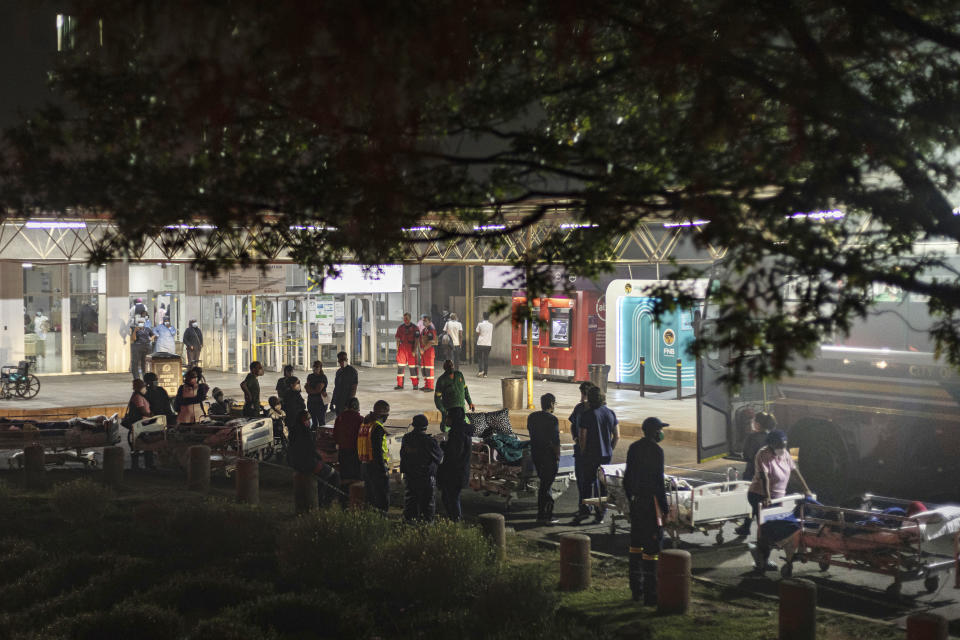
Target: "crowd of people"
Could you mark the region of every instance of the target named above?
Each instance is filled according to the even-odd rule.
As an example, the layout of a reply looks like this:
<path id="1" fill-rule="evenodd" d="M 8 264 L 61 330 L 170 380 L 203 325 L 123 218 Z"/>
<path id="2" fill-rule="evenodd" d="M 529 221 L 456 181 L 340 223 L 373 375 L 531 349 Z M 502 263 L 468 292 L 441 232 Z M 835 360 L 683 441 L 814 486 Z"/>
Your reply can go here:
<path id="1" fill-rule="evenodd" d="M 345 486 L 362 481 L 368 504 L 385 513 L 389 507 L 389 474 L 392 469 L 386 424 L 390 414 L 390 403 L 380 398 L 364 416 L 357 397 L 358 375 L 344 351 L 339 353 L 332 387 L 320 361 L 316 361 L 302 385 L 292 366 L 285 367 L 264 407 L 259 378 L 265 374 L 262 364 L 254 360 L 241 384 L 243 417 L 272 417 L 276 434 L 285 441 L 286 463 L 297 472 L 316 476 L 321 505 L 346 498 Z M 407 313 L 397 332 L 397 390 L 403 389 L 405 369 L 409 369 L 412 386 L 434 394 L 434 404 L 441 416 L 440 439 L 429 434 L 429 419 L 422 413 L 415 416 L 401 441 L 399 467 L 404 480 L 403 517 L 408 521 L 431 522 L 437 513 L 437 494 L 448 519 L 462 520 L 460 493 L 468 486 L 474 428 L 466 412 L 476 410 L 463 373 L 458 369 L 456 356 L 442 359 L 442 375 L 433 378 L 435 350 L 442 342 L 427 313 L 416 326 Z M 668 510 L 664 486 L 663 428 L 669 425 L 652 416 L 643 422 L 643 437 L 630 445 L 623 488 L 631 503 L 630 586 L 635 599 L 656 604 L 656 564 L 661 546 L 664 518 Z M 580 400 L 569 415 L 578 503 L 571 524 L 578 525 L 590 518 L 597 524 L 605 517 L 598 472 L 602 465 L 609 464 L 620 439 L 619 422 L 598 387 L 585 382 L 579 386 Z M 220 417 L 232 412 L 221 388 L 209 389 L 200 366 L 190 365 L 174 398 L 158 385 L 155 373 L 136 375 L 124 425 L 128 427 L 138 419 L 163 414 L 171 424 L 196 424 L 205 411 Z M 541 409 L 528 415 L 529 448 L 539 482 L 537 520 L 542 526 L 556 523 L 551 489 L 560 467 L 561 440 L 556 397 L 548 393 L 540 398 Z M 764 444 L 756 451 L 757 483 L 756 494 L 751 486 L 751 505 L 782 495 L 790 468 L 782 454 L 786 439 L 772 427 L 763 433 Z M 485 315 L 477 329 L 480 360 L 479 376 L 486 375 L 492 327 Z M 462 327 L 452 313 L 441 333 L 457 346 L 462 345 Z M 132 331 L 135 346 L 145 325 L 135 321 Z M 144 465 L 153 467 L 152 455 L 146 452 Z M 317 434 L 333 418 L 332 430 Z M 749 532 L 749 518 L 737 533 Z M 765 428 L 770 426 L 761 415 L 756 422 Z M 213 400 L 205 409 L 208 393 Z"/>

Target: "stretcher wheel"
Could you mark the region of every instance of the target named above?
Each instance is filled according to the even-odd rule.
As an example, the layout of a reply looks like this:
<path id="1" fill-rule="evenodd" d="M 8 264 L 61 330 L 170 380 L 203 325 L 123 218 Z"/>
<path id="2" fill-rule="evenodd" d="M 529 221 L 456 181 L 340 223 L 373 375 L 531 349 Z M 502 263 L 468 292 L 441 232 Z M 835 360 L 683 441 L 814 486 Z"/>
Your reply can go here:
<path id="1" fill-rule="evenodd" d="M 828 571 L 831 565 L 829 561 L 825 560 L 821 560 L 818 564 L 820 570 L 826 572 L 824 571 Z"/>
<path id="2" fill-rule="evenodd" d="M 616 531 L 616 519 L 612 517 L 611 518 L 609 526 L 609 532 L 611 536 L 615 535 Z"/>
<path id="3" fill-rule="evenodd" d="M 716 544 L 721 545 L 723 544 L 725 539 L 722 531 L 718 531 L 718 532 L 715 537 L 716 543 Z"/>
<path id="4" fill-rule="evenodd" d="M 923 583 L 925 590 L 929 593 L 935 592 L 939 588 L 940 582 L 939 576 L 932 575 L 925 578 Z"/>
<path id="5" fill-rule="evenodd" d="M 902 589 L 902 585 L 899 581 L 895 581 L 895 582 L 888 586 L 885 591 L 888 596 L 893 597 L 899 597 Z"/>
<path id="6" fill-rule="evenodd" d="M 792 575 L 793 565 L 792 567 L 793 562 L 787 562 L 782 566 L 780 570 L 780 574 L 782 578 L 790 578 Z"/>

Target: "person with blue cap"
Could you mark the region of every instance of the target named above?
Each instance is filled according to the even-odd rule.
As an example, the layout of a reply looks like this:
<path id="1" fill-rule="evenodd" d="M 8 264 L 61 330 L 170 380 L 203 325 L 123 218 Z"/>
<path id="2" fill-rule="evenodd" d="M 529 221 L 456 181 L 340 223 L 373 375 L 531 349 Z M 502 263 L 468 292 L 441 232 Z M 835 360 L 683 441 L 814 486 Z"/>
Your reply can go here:
<path id="1" fill-rule="evenodd" d="M 662 545 L 663 527 L 669 508 L 666 496 L 664 480 L 664 453 L 659 443 L 664 439 L 663 428 L 670 425 L 655 417 L 647 417 L 642 424 L 644 437 L 634 442 L 628 449 L 623 484 L 624 491 L 630 503 L 629 584 L 633 600 L 638 602 L 642 596 L 644 605 L 653 606 L 657 605 L 657 564 Z"/>
<path id="2" fill-rule="evenodd" d="M 427 417 L 421 413 L 412 418 L 412 431 L 404 435 L 401 441 L 400 460 L 400 470 L 405 479 L 404 518 L 407 522 L 419 521 L 431 522 L 436 514 L 435 496 L 437 469 L 444 457 L 438 441 L 426 433 L 429 423 Z"/>

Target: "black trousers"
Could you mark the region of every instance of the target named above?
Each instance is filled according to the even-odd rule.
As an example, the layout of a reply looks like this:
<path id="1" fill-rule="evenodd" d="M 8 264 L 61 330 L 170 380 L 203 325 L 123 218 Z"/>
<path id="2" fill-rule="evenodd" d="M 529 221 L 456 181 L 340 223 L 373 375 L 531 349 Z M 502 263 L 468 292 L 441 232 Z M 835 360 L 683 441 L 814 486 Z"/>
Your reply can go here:
<path id="1" fill-rule="evenodd" d="M 758 518 L 759 508 L 763 500 L 763 495 L 752 492 L 748 492 L 747 496 L 748 502 L 751 507 L 751 516 L 745 517 L 743 525 L 747 530 L 751 527 L 752 520 Z"/>
<path id="2" fill-rule="evenodd" d="M 631 524 L 629 558 L 629 580 L 631 591 L 636 601 L 642 597 L 645 605 L 655 605 L 657 601 L 657 564 L 662 546 L 663 528 L 657 524 L 655 497 L 651 494 L 632 496 L 630 504 L 630 518 Z"/>
<path id="3" fill-rule="evenodd" d="M 339 471 L 342 480 L 363 480 L 361 466 L 356 449 L 338 449 Z"/>
<path id="4" fill-rule="evenodd" d="M 552 485 L 558 472 L 558 463 L 555 458 L 550 457 L 545 459 L 540 459 L 534 458 L 534 463 L 537 473 L 539 481 L 538 496 L 538 520 L 549 519 L 552 515 L 554 507 L 554 500 L 551 493 Z"/>
<path id="5" fill-rule="evenodd" d="M 314 426 L 315 427 L 326 425 L 325 418 L 327 407 L 323 402 L 320 394 L 315 394 L 313 395 L 309 395 L 307 401 L 307 408 L 313 420 Z"/>
<path id="6" fill-rule="evenodd" d="M 434 518 L 436 510 L 435 495 L 435 480 L 431 478 L 427 480 L 407 480 L 405 489 L 404 504 L 404 519 L 409 522 L 416 520 L 431 522 Z"/>
<path id="7" fill-rule="evenodd" d="M 462 518 L 462 512 L 460 496 L 462 489 L 462 481 L 459 477 L 451 479 L 444 479 L 439 481 L 439 488 L 441 492 L 441 500 L 443 504 L 448 518 L 454 521 L 460 521 Z"/>
<path id="8" fill-rule="evenodd" d="M 478 371 L 486 375 L 488 373 L 489 357 L 492 347 L 490 346 L 485 346 L 477 345 Z"/>
<path id="9" fill-rule="evenodd" d="M 340 496 L 341 486 L 340 474 L 329 464 L 324 464 L 321 470 L 316 473 L 317 478 L 318 496 L 318 506 L 325 507 L 332 505 Z"/>
<path id="10" fill-rule="evenodd" d="M 365 485 L 366 499 L 368 504 L 385 513 L 389 508 L 389 476 L 380 466 L 373 463 L 363 463 L 363 480 Z"/>

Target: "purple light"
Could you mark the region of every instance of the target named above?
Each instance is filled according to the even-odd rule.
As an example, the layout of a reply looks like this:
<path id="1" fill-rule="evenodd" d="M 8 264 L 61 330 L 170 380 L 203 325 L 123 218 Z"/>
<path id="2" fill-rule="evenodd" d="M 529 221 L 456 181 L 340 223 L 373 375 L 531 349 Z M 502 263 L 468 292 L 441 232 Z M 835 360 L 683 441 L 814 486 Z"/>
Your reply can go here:
<path id="1" fill-rule="evenodd" d="M 25 227 L 29 229 L 75 229 L 86 228 L 86 223 L 81 221 L 68 222 L 58 221 L 34 221 L 33 220 L 25 222 Z"/>
<path id="2" fill-rule="evenodd" d="M 664 228 L 691 227 L 700 226 L 704 225 L 709 224 L 709 221 L 703 220 L 695 220 L 697 221 L 675 222 L 667 223 L 663 223 Z"/>
<path id="3" fill-rule="evenodd" d="M 793 219 L 800 218 L 804 218 L 818 220 L 822 220 L 831 219 L 835 220 L 844 218 L 845 216 L 844 212 L 837 210 L 827 210 L 823 211 L 818 211 L 806 213 L 798 212 L 787 217 Z"/>

